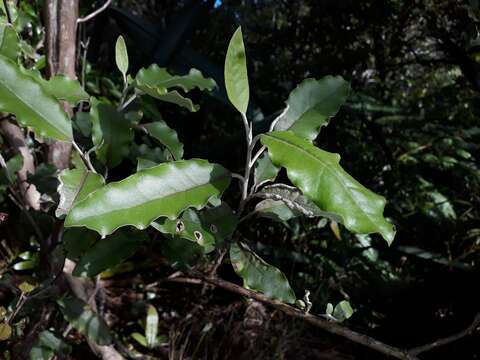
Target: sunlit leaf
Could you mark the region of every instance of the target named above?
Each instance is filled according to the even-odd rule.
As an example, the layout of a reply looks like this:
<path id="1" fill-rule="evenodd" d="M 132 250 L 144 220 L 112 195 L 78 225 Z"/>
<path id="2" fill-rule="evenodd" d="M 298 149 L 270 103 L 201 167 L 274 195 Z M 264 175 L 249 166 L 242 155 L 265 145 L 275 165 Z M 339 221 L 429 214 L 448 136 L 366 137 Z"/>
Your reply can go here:
<path id="1" fill-rule="evenodd" d="M 237 245 L 235 242 L 230 246 L 230 258 L 235 272 L 243 279 L 245 288 L 261 292 L 271 299 L 276 299 L 291 304 L 295 303 L 296 299 L 295 295 L 285 275 L 277 268 L 267 263 L 251 250 L 244 244 Z"/>
<path id="2" fill-rule="evenodd" d="M 247 111 L 249 100 L 249 86 L 247 70 L 245 49 L 243 41 L 243 36 L 240 26 L 235 32 L 230 41 L 225 60 L 225 70 L 224 68 L 225 83 L 227 94 L 230 101 L 239 112 L 245 114 Z"/>
<path id="3" fill-rule="evenodd" d="M 190 207 L 199 209 L 205 206 L 211 197 L 219 197 L 227 187 L 230 181 L 229 173 L 221 166 L 208 163 L 207 161 L 194 159 L 165 163 L 139 172 L 121 181 L 108 184 L 87 196 L 84 200 L 77 203 L 66 217 L 65 226 L 85 226 L 98 232 L 102 235 L 108 235 L 121 226 L 132 225 L 144 230 L 152 221 L 163 216 L 176 219 L 182 211 Z"/>
<path id="4" fill-rule="evenodd" d="M 313 201 L 321 210 L 336 214 L 340 217 L 345 227 L 351 231 L 358 233 L 380 233 L 389 244 L 393 241 L 395 234 L 394 227 L 382 216 L 385 204 L 385 199 L 364 187 L 346 172 L 339 164 L 340 158 L 338 154 L 330 153 L 317 148 L 307 141 L 289 132 L 274 132 L 262 135 L 261 142 L 268 147 L 269 155 L 273 163 L 286 168 L 288 176 L 292 183 L 300 189 L 306 197 Z"/>
<path id="5" fill-rule="evenodd" d="M 274 130 L 290 130 L 300 137 L 311 140 L 316 138 L 321 127 L 327 125 L 330 118 L 336 114 L 342 104 L 346 101 L 350 88 L 349 84 L 340 76 L 327 76 L 319 80 L 313 79 L 306 79 L 292 91 L 286 103 L 288 108 L 279 118 L 275 126 Z"/>
<path id="6" fill-rule="evenodd" d="M 55 98 L 47 93 L 45 89 L 36 81 L 28 75 L 23 74 L 18 66 L 8 59 L 0 55 L 0 111 L 15 114 L 18 122 L 25 126 L 30 126 L 43 137 L 50 137 L 59 140 L 68 141 L 72 140 L 72 132 L 71 123 L 67 115 Z"/>

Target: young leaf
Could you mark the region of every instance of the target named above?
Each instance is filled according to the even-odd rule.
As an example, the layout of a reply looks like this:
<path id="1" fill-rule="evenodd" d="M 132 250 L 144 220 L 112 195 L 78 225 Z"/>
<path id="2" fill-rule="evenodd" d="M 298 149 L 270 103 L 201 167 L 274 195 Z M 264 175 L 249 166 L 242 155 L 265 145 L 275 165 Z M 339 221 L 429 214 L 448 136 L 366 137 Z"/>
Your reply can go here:
<path id="1" fill-rule="evenodd" d="M 130 145 L 133 139 L 133 132 L 131 131 L 129 121 L 125 119 L 124 114 L 120 112 L 113 106 L 105 103 L 102 103 L 93 98 L 90 111 L 90 116 L 92 123 L 92 139 L 94 144 L 98 147 L 96 151 L 98 159 L 108 167 L 114 167 L 119 164 L 128 153 Z"/>
<path id="2" fill-rule="evenodd" d="M 288 108 L 279 118 L 275 126 L 274 130 L 290 130 L 300 137 L 310 140 L 314 140 L 317 136 L 321 127 L 327 125 L 330 118 L 336 114 L 342 104 L 345 102 L 350 90 L 349 84 L 340 76 L 327 76 L 319 80 L 313 79 L 306 79 L 292 91 L 286 103 Z"/>
<path id="3" fill-rule="evenodd" d="M 45 91 L 41 85 L 31 77 L 22 73 L 19 67 L 10 60 L 0 55 L 0 111 L 11 113 L 15 114 L 18 122 L 25 126 L 30 126 L 42 136 L 64 141 L 72 141 L 72 132 L 71 123 L 65 112 L 57 101 Z"/>
<path id="4" fill-rule="evenodd" d="M 274 132 L 262 135 L 261 141 L 268 149 L 270 157 L 275 165 L 285 167 L 289 178 L 300 190 L 322 210 L 336 214 L 340 217 L 345 227 L 351 231 L 358 233 L 380 233 L 390 245 L 395 235 L 394 227 L 382 216 L 386 200 L 381 196 L 377 195 L 360 184 L 339 165 L 340 156 L 317 148 L 309 142 L 298 137 L 290 131 L 284 132 Z"/>
<path id="5" fill-rule="evenodd" d="M 280 169 L 273 164 L 270 159 L 267 153 L 265 153 L 257 160 L 254 171 L 254 179 L 256 188 L 257 188 L 264 184 L 268 182 L 274 181 Z"/>
<path id="6" fill-rule="evenodd" d="M 244 244 L 237 245 L 235 242 L 230 246 L 230 257 L 234 271 L 243 279 L 245 288 L 261 292 L 271 299 L 276 299 L 290 304 L 294 304 L 296 300 L 295 295 L 285 275 L 277 268 L 267 263 L 251 250 Z"/>
<path id="7" fill-rule="evenodd" d="M 183 156 L 183 144 L 179 141 L 178 136 L 176 131 L 172 129 L 163 121 L 156 121 L 156 122 L 142 125 L 151 136 L 167 147 L 170 152 L 175 160 L 180 160 Z"/>
<path id="8" fill-rule="evenodd" d="M 148 348 L 152 349 L 157 346 L 157 342 L 158 328 L 159 318 L 157 310 L 151 305 L 149 305 L 146 320 L 145 335 L 147 346 Z"/>
<path id="9" fill-rule="evenodd" d="M 230 101 L 239 112 L 245 114 L 247 111 L 249 100 L 249 88 L 245 50 L 241 28 L 242 27 L 238 27 L 231 39 L 228 48 L 225 61 L 224 75 L 227 94 Z"/>
<path id="10" fill-rule="evenodd" d="M 20 52 L 19 41 L 18 35 L 12 26 L 8 24 L 4 24 L 0 23 L 0 54 L 11 60 L 15 62 Z"/>
<path id="11" fill-rule="evenodd" d="M 201 208 L 205 206 L 210 198 L 220 196 L 230 183 L 229 173 L 219 165 L 211 164 L 204 160 L 194 159 L 165 163 L 139 172 L 121 181 L 111 183 L 89 195 L 83 200 L 75 205 L 65 219 L 65 226 L 85 226 L 98 232 L 102 235 L 108 235 L 121 226 L 132 225 L 144 230 L 154 220 L 162 216 L 174 219 L 178 217 L 181 212 L 190 207 Z"/>
<path id="12" fill-rule="evenodd" d="M 124 38 L 120 35 L 117 39 L 115 49 L 115 56 L 116 64 L 118 68 L 122 74 L 125 80 L 126 80 L 126 75 L 128 70 L 129 62 L 127 49 Z"/>
<path id="13" fill-rule="evenodd" d="M 148 237 L 146 233 L 137 231 L 133 232 L 119 231 L 112 235 L 98 241 L 81 257 L 73 272 L 73 276 L 86 277 L 93 277 L 105 270 L 114 267 L 134 254 L 141 245 L 148 241 Z"/>
<path id="14" fill-rule="evenodd" d="M 60 196 L 59 204 L 54 214 L 59 218 L 67 214 L 75 203 L 84 199 L 88 194 L 105 185 L 105 180 L 101 175 L 81 169 L 66 169 L 61 172 L 58 177 L 60 183 L 57 190 Z"/>
<path id="15" fill-rule="evenodd" d="M 104 321 L 94 312 L 90 306 L 78 298 L 72 297 L 66 297 L 57 301 L 60 307 L 66 321 L 68 321 L 77 331 L 91 339 L 96 343 L 100 345 L 109 345 L 111 342 L 111 336 L 108 328 Z"/>

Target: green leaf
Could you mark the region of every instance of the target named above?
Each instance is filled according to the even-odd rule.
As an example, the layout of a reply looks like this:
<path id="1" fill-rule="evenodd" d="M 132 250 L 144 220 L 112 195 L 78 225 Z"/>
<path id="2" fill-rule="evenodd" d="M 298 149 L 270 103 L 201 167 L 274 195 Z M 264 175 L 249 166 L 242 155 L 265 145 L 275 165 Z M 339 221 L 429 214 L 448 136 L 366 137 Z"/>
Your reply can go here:
<path id="1" fill-rule="evenodd" d="M 219 206 L 214 207 L 205 209 L 200 212 L 200 217 L 204 226 L 208 228 L 210 233 L 214 235 L 216 240 L 217 246 L 222 246 L 224 240 L 230 238 L 233 234 L 238 224 L 238 217 L 233 211 L 226 203 L 222 202 Z"/>
<path id="2" fill-rule="evenodd" d="M 47 93 L 53 96 L 58 100 L 62 100 L 67 101 L 70 105 L 74 106 L 81 101 L 87 101 L 89 98 L 89 96 L 81 86 L 78 80 L 71 79 L 67 76 L 63 75 L 56 75 L 48 80 L 41 79 L 41 84 L 43 88 L 47 91 Z"/>
<path id="3" fill-rule="evenodd" d="M 215 249 L 215 238 L 208 228 L 204 227 L 197 212 L 191 209 L 188 209 L 183 213 L 181 218 L 175 220 L 171 220 L 167 218 L 160 219 L 152 224 L 155 229 L 163 233 L 186 239 L 196 243 L 202 247 L 205 253 L 208 253 Z"/>
<path id="4" fill-rule="evenodd" d="M 176 90 L 168 92 L 164 94 L 159 92 L 156 88 L 150 88 L 145 86 L 141 88 L 142 91 L 151 96 L 162 101 L 172 103 L 180 106 L 190 111 L 191 112 L 195 112 L 199 110 L 199 106 L 194 104 L 189 98 L 184 97 Z"/>
<path id="5" fill-rule="evenodd" d="M 137 332 L 135 332 L 131 334 L 131 337 L 135 340 L 141 345 L 144 347 L 147 347 L 147 342 L 145 336 Z"/>
<path id="6" fill-rule="evenodd" d="M 44 137 L 50 137 L 58 140 L 67 141 L 72 141 L 72 132 L 71 123 L 67 115 L 58 102 L 50 95 L 31 77 L 22 73 L 19 67 L 10 60 L 0 55 L 0 111 L 11 113 L 15 114 L 18 122 L 25 126 L 30 126 L 40 135 Z"/>
<path id="7" fill-rule="evenodd" d="M 124 38 L 120 35 L 117 39 L 115 49 L 115 56 L 116 64 L 123 76 L 125 80 L 126 79 L 126 75 L 128 70 L 129 62 L 127 49 Z"/>
<path id="8" fill-rule="evenodd" d="M 258 203 L 255 207 L 255 211 L 259 216 L 267 218 L 280 222 L 284 222 L 301 215 L 299 212 L 290 209 L 284 202 L 276 200 L 269 199 L 265 199 Z"/>
<path id="9" fill-rule="evenodd" d="M 83 254 L 99 239 L 99 235 L 95 232 L 91 230 L 84 228 L 68 228 L 63 232 L 62 240 L 63 246 L 65 250 L 66 256 L 70 259 L 77 261 L 80 257 Z"/>
<path id="10" fill-rule="evenodd" d="M 19 40 L 18 36 L 16 32 L 12 26 L 8 24 L 4 24 L 0 23 L 0 54 L 13 61 L 16 61 L 18 56 L 20 52 Z"/>
<path id="11" fill-rule="evenodd" d="M 10 158 L 6 163 L 6 168 L 0 167 L 0 184 L 11 184 L 15 183 L 16 179 L 16 173 L 22 169 L 23 165 L 23 157 L 20 153 Z"/>
<path id="12" fill-rule="evenodd" d="M 135 253 L 140 246 L 149 240 L 147 234 L 143 232 L 120 231 L 95 243 L 80 259 L 73 272 L 73 276 L 86 277 L 92 277 L 97 275 L 103 271 L 113 267 L 119 264 Z"/>
<path id="13" fill-rule="evenodd" d="M 183 156 L 184 151 L 183 148 L 183 144 L 179 141 L 178 136 L 176 131 L 172 129 L 163 121 L 157 121 L 152 123 L 142 125 L 147 131 L 150 135 L 156 139 L 165 146 L 166 146 L 172 155 L 175 160 L 180 160 Z"/>
<path id="14" fill-rule="evenodd" d="M 200 209 L 205 206 L 210 198 L 220 196 L 230 183 L 229 173 L 222 167 L 215 164 L 211 164 L 204 160 L 194 159 L 165 163 L 139 172 L 119 182 L 111 183 L 92 193 L 72 208 L 65 221 L 65 226 L 85 226 L 98 232 L 103 236 L 111 233 L 121 226 L 132 225 L 144 230 L 154 220 L 162 216 L 174 219 L 178 217 L 181 212 L 190 207 Z"/>
<path id="15" fill-rule="evenodd" d="M 287 108 L 285 112 L 280 115 L 276 124 L 273 130 L 290 130 L 300 137 L 311 140 L 314 140 L 317 136 L 321 127 L 327 125 L 330 118 L 336 114 L 340 107 L 347 99 L 350 89 L 349 84 L 340 76 L 327 76 L 319 80 L 313 79 L 306 79 L 293 90 L 286 102 Z"/>
<path id="16" fill-rule="evenodd" d="M 157 347 L 157 338 L 158 332 L 159 318 L 157 310 L 151 305 L 149 305 L 146 320 L 145 335 L 147 347 L 151 349 Z"/>
<path id="17" fill-rule="evenodd" d="M 158 165 L 158 162 L 153 161 L 148 159 L 138 158 L 137 159 L 137 172 L 150 168 L 151 168 Z"/>
<path id="18" fill-rule="evenodd" d="M 196 243 L 186 239 L 178 237 L 167 236 L 160 241 L 162 253 L 168 260 L 173 268 L 178 269 L 186 269 L 198 263 L 200 259 L 202 259 L 204 255 L 204 249 Z"/>
<path id="19" fill-rule="evenodd" d="M 61 339 L 56 336 L 51 332 L 46 329 L 39 334 L 38 341 L 36 345 L 37 347 L 41 347 L 47 349 L 54 351 L 53 352 L 61 357 L 65 357 L 67 355 L 71 352 L 71 346 L 67 344 Z M 32 358 L 32 354 L 30 354 L 30 358 Z"/>
<path id="20" fill-rule="evenodd" d="M 261 141 L 268 149 L 270 157 L 275 165 L 285 167 L 290 181 L 302 191 L 305 196 L 311 200 L 323 211 L 333 213 L 341 217 L 343 225 L 351 231 L 358 233 L 380 233 L 390 245 L 395 235 L 394 227 L 382 216 L 386 200 L 381 196 L 377 195 L 364 187 L 348 174 L 339 164 L 340 158 L 338 154 L 330 153 L 317 148 L 307 141 L 298 137 L 293 133 L 289 132 L 274 132 L 262 135 Z"/>
<path id="21" fill-rule="evenodd" d="M 249 101 L 249 88 L 245 50 L 241 28 L 242 27 L 238 27 L 231 39 L 226 53 L 224 73 L 226 90 L 229 100 L 240 113 L 246 114 Z"/>
<path id="22" fill-rule="evenodd" d="M 349 318 L 353 315 L 353 310 L 349 302 L 345 300 L 343 300 L 336 305 L 334 310 L 333 311 L 333 317 L 337 320 L 341 322 L 342 322 Z"/>
<path id="23" fill-rule="evenodd" d="M 61 172 L 58 177 L 60 183 L 57 190 L 60 196 L 59 204 L 55 212 L 55 215 L 60 218 L 68 213 L 74 204 L 84 199 L 89 194 L 95 190 L 105 185 L 105 181 L 102 175 L 81 169 L 66 169 Z"/>
<path id="24" fill-rule="evenodd" d="M 39 346 L 33 346 L 29 354 L 29 359 L 32 360 L 50 360 L 54 355 L 54 351 L 50 349 Z"/>
<path id="25" fill-rule="evenodd" d="M 211 91 L 216 85 L 215 81 L 211 78 L 204 78 L 202 73 L 196 69 L 191 69 L 189 74 L 180 76 L 178 75 L 172 75 L 164 68 L 160 68 L 157 64 L 153 64 L 148 68 L 144 68 L 139 71 L 135 79 L 136 84 L 142 91 L 145 86 L 156 90 L 159 95 L 167 93 L 171 88 L 181 88 L 183 91 L 188 92 L 196 87 L 202 91 L 207 90 Z"/>
<path id="26" fill-rule="evenodd" d="M 258 160 L 255 165 L 254 174 L 254 179 L 256 188 L 257 188 L 268 182 L 274 181 L 277 176 L 280 169 L 273 164 L 270 159 L 267 153 L 264 153 Z"/>
<path id="27" fill-rule="evenodd" d="M 90 112 L 90 116 L 92 123 L 92 139 L 94 144 L 97 148 L 96 153 L 99 160 L 109 168 L 114 167 L 119 164 L 128 153 L 130 145 L 133 139 L 133 132 L 131 131 L 129 121 L 125 119 L 124 114 L 120 112 L 113 106 L 105 103 L 100 102 L 96 99 L 92 99 Z"/>
<path id="28" fill-rule="evenodd" d="M 11 337 L 12 333 L 12 330 L 10 326 L 7 322 L 1 322 L 0 325 L 0 342 L 3 341 L 7 340 Z"/>
<path id="29" fill-rule="evenodd" d="M 243 279 L 245 288 L 257 291 L 264 293 L 267 297 L 285 302 L 290 304 L 294 304 L 296 300 L 295 295 L 285 275 L 277 268 L 267 263 L 251 250 L 244 244 L 237 245 L 235 242 L 230 246 L 230 258 L 235 272 Z"/>
<path id="30" fill-rule="evenodd" d="M 103 319 L 102 319 L 94 312 L 90 306 L 78 298 L 70 297 L 66 297 L 57 301 L 60 307 L 66 321 L 67 321 L 79 332 L 92 340 L 99 345 L 109 345 L 111 342 L 111 336 L 108 328 Z"/>

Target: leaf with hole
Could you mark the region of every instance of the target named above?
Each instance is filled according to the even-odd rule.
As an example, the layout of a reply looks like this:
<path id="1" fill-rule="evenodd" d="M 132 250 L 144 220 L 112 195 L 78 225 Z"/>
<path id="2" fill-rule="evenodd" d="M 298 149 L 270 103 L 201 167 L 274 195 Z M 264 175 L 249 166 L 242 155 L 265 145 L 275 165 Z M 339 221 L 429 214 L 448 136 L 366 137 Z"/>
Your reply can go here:
<path id="1" fill-rule="evenodd" d="M 282 301 L 289 304 L 294 304 L 296 300 L 296 296 L 284 274 L 277 268 L 267 263 L 256 254 L 246 245 L 233 243 L 230 248 L 230 258 L 235 271 L 243 280 L 245 288 L 261 292 L 270 298 Z"/>
<path id="2" fill-rule="evenodd" d="M 240 113 L 246 114 L 249 101 L 249 87 L 245 49 L 241 27 L 238 27 L 231 39 L 227 51 L 224 68 L 225 86 L 229 100 Z"/>
<path id="3" fill-rule="evenodd" d="M 128 225 L 133 225 L 140 229 L 145 229 L 156 219 L 163 216 L 174 220 L 186 209 L 192 207 L 198 209 L 203 208 L 211 198 L 219 198 L 230 183 L 230 174 L 221 165 L 211 164 L 204 160 L 192 159 L 165 163 L 139 172 L 123 180 L 109 184 L 88 195 L 85 199 L 77 203 L 71 210 L 65 220 L 65 227 L 78 226 L 84 226 L 96 231 L 104 236 L 110 234 L 117 228 Z"/>
<path id="4" fill-rule="evenodd" d="M 363 186 L 347 173 L 339 164 L 340 158 L 338 154 L 330 153 L 317 148 L 308 141 L 300 138 L 290 131 L 263 134 L 261 140 L 263 144 L 268 147 L 269 155 L 275 165 L 285 167 L 290 181 L 301 190 L 303 194 L 323 211 L 336 214 L 347 229 L 356 233 L 380 233 L 390 245 L 395 235 L 394 227 L 383 217 L 383 212 L 386 202 L 384 198 L 374 193 Z"/>
<path id="5" fill-rule="evenodd" d="M 52 96 L 36 81 L 31 77 L 23 73 L 17 65 L 10 60 L 0 55 L 0 111 L 15 114 L 18 122 L 24 126 L 29 126 L 40 135 L 44 137 L 48 137 L 64 141 L 72 141 L 72 129 L 70 120 L 56 99 Z"/>
<path id="6" fill-rule="evenodd" d="M 319 80 L 313 79 L 306 79 L 293 90 L 286 102 L 288 108 L 279 117 L 273 130 L 290 130 L 300 137 L 311 140 L 314 140 L 317 136 L 321 127 L 327 125 L 330 118 L 334 116 L 338 111 L 340 107 L 347 99 L 350 89 L 349 84 L 340 76 L 327 76 Z"/>

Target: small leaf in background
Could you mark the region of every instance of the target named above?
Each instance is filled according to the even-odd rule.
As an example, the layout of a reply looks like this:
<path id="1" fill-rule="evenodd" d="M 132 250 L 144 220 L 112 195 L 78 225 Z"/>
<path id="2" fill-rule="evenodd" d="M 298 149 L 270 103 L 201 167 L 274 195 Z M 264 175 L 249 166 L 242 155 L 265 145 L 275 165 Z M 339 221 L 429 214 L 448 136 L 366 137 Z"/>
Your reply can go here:
<path id="1" fill-rule="evenodd" d="M 22 169 L 23 165 L 23 157 L 20 153 L 10 158 L 6 163 L 6 168 L 0 167 L 0 184 L 11 184 L 15 183 L 16 179 L 16 173 Z"/>
<path id="2" fill-rule="evenodd" d="M 17 65 L 0 54 L 0 111 L 15 114 L 18 122 L 24 126 L 29 126 L 33 128 L 37 134 L 43 137 L 48 137 L 63 141 L 70 141 L 73 139 L 71 122 L 70 120 L 58 101 L 53 97 L 34 79 L 28 75 L 24 74 Z"/>
<path id="3" fill-rule="evenodd" d="M 129 147 L 133 139 L 133 133 L 130 127 L 130 123 L 125 117 L 123 113 L 118 111 L 115 107 L 109 104 L 101 102 L 95 99 L 91 100 L 90 118 L 92 122 L 92 139 L 95 146 L 97 146 L 96 154 L 99 160 L 109 168 L 115 167 L 126 157 L 129 151 Z"/>
<path id="4" fill-rule="evenodd" d="M 4 341 L 9 339 L 10 338 L 12 334 L 12 330 L 10 326 L 7 322 L 0 322 L 0 341 Z"/>
<path id="5" fill-rule="evenodd" d="M 226 55 L 224 72 L 226 89 L 229 100 L 240 113 L 246 114 L 249 101 L 249 86 L 245 50 L 241 28 L 240 26 L 235 32 L 230 41 Z"/>
<path id="6" fill-rule="evenodd" d="M 65 229 L 62 237 L 62 241 L 65 252 L 67 258 L 77 261 L 83 253 L 84 254 L 100 237 L 96 232 L 86 228 L 80 227 L 75 228 L 71 228 Z"/>
<path id="7" fill-rule="evenodd" d="M 167 235 L 164 238 L 160 239 L 160 245 L 162 250 L 162 254 L 167 258 L 171 266 L 175 269 L 179 269 L 181 270 L 186 269 L 198 263 L 204 257 L 204 249 L 198 244 L 186 239 Z"/>
<path id="8" fill-rule="evenodd" d="M 137 158 L 137 167 L 136 171 L 138 172 L 142 170 L 151 168 L 157 166 L 158 164 L 157 162 L 142 158 Z"/>
<path id="9" fill-rule="evenodd" d="M 168 126 L 165 122 L 160 120 L 152 123 L 142 125 L 148 133 L 162 144 L 167 147 L 172 155 L 174 160 L 180 160 L 183 156 L 184 151 L 183 145 L 179 140 L 177 132 Z"/>
<path id="10" fill-rule="evenodd" d="M 131 337 L 135 340 L 141 345 L 144 347 L 147 347 L 147 341 L 144 335 L 141 334 L 137 332 L 135 332 L 131 334 Z"/>
<path id="11" fill-rule="evenodd" d="M 55 354 L 60 358 L 66 358 L 71 351 L 71 347 L 51 332 L 46 329 L 39 334 L 37 343 L 35 344 L 30 353 L 29 358 L 32 360 L 37 360 L 42 359 L 48 360 Z"/>
<path id="12" fill-rule="evenodd" d="M 6 316 L 7 312 L 8 311 L 4 308 L 6 307 L 0 306 L 0 321 L 4 320 Z"/>
<path id="13" fill-rule="evenodd" d="M 255 165 L 254 173 L 254 177 L 256 188 L 257 188 L 268 182 L 274 181 L 277 176 L 280 169 L 272 163 L 266 151 L 258 160 Z"/>
<path id="14" fill-rule="evenodd" d="M 97 275 L 103 271 L 118 265 L 136 252 L 140 246 L 144 244 L 149 240 L 148 236 L 145 232 L 135 231 L 119 231 L 114 234 L 98 241 L 82 255 L 72 274 L 75 276 L 88 277 L 92 277 Z"/>
<path id="15" fill-rule="evenodd" d="M 204 160 L 193 159 L 165 163 L 139 172 L 123 180 L 109 184 L 99 189 L 75 205 L 66 217 L 65 226 L 85 226 L 98 232 L 103 236 L 110 234 L 117 228 L 127 225 L 132 225 L 142 230 L 149 226 L 156 219 L 163 216 L 173 219 L 177 218 L 181 212 L 188 208 L 193 207 L 200 209 L 204 207 L 212 197 L 220 197 L 229 184 L 231 178 L 226 169 L 219 165 L 211 164 Z"/>
<path id="16" fill-rule="evenodd" d="M 88 194 L 105 185 L 104 177 L 94 172 L 77 169 L 66 169 L 61 172 L 58 177 L 60 184 L 57 190 L 60 196 L 59 204 L 55 212 L 56 217 L 61 217 L 67 215 L 71 208 L 78 202 L 84 199 Z"/>
<path id="17" fill-rule="evenodd" d="M 54 355 L 54 351 L 50 349 L 39 346 L 33 346 L 29 354 L 29 359 L 32 360 L 50 360 Z"/>
<path id="18" fill-rule="evenodd" d="M 157 310 L 151 305 L 149 305 L 148 308 L 146 320 L 145 335 L 147 347 L 151 349 L 155 348 L 157 345 L 157 338 L 158 332 L 159 318 Z"/>
<path id="19" fill-rule="evenodd" d="M 92 132 L 92 123 L 90 118 L 90 114 L 86 112 L 78 112 L 74 115 L 73 122 L 73 123 L 76 129 L 85 137 L 90 137 Z"/>
<path id="20" fill-rule="evenodd" d="M 332 303 L 328 303 L 326 309 L 326 314 L 332 316 L 333 314 L 334 308 Z"/>
<path id="21" fill-rule="evenodd" d="M 333 311 L 333 317 L 340 322 L 342 322 L 349 318 L 353 315 L 353 310 L 349 302 L 345 300 L 343 300 L 336 305 L 334 310 Z"/>
<path id="22" fill-rule="evenodd" d="M 35 286 L 27 282 L 22 282 L 18 287 L 21 291 L 22 293 L 27 294 L 34 290 L 35 288 Z"/>
<path id="23" fill-rule="evenodd" d="M 210 233 L 212 233 L 215 237 L 217 245 L 221 247 L 226 239 L 230 238 L 233 234 L 238 224 L 238 217 L 230 207 L 224 201 L 220 205 L 202 210 L 200 213 L 200 217 L 204 226 L 208 228 Z"/>
<path id="24" fill-rule="evenodd" d="M 89 305 L 77 298 L 73 297 L 66 297 L 57 301 L 60 306 L 65 319 L 67 321 L 78 331 L 100 345 L 109 345 L 112 341 L 109 329 L 105 323 L 92 309 Z"/>
<path id="25" fill-rule="evenodd" d="M 258 203 L 255 207 L 255 212 L 261 217 L 269 218 L 278 222 L 285 222 L 295 217 L 302 215 L 300 212 L 291 209 L 282 201 L 270 199 L 265 199 Z"/>
<path id="26" fill-rule="evenodd" d="M 286 168 L 288 177 L 293 184 L 299 188 L 306 197 L 312 201 L 323 211 L 335 214 L 341 218 L 341 223 L 352 232 L 365 234 L 372 233 L 380 233 L 389 245 L 393 242 L 395 234 L 394 226 L 384 218 L 383 213 L 386 202 L 384 198 L 367 189 L 347 173 L 339 164 L 340 155 L 324 151 L 316 147 L 308 141 L 300 138 L 290 131 L 278 131 L 266 134 L 262 134 L 261 141 L 267 147 L 273 163 Z"/>
<path id="27" fill-rule="evenodd" d="M 306 79 L 291 92 L 286 102 L 288 109 L 279 118 L 275 126 L 274 130 L 290 130 L 300 137 L 310 140 L 314 140 L 317 136 L 321 127 L 327 125 L 330 118 L 336 114 L 341 106 L 346 100 L 350 91 L 350 85 L 340 76 L 327 76 L 319 80 L 313 79 Z"/>
<path id="28" fill-rule="evenodd" d="M 11 60 L 15 62 L 17 58 L 20 53 L 19 40 L 17 33 L 11 25 L 7 24 L 0 23 L 0 54 Z"/>
<path id="29" fill-rule="evenodd" d="M 123 76 L 125 81 L 126 81 L 126 75 L 128 70 L 129 64 L 128 54 L 126 44 L 124 38 L 120 35 L 117 39 L 115 49 L 115 56 L 116 64 Z"/>
<path id="30" fill-rule="evenodd" d="M 337 222 L 335 221 L 330 221 L 329 225 L 332 232 L 337 240 L 342 240 L 341 233 Z"/>
<path id="31" fill-rule="evenodd" d="M 291 304 L 295 304 L 296 297 L 285 275 L 277 268 L 267 263 L 251 250 L 244 244 L 237 245 L 235 242 L 230 246 L 230 258 L 235 271 L 244 281 L 244 287 L 252 290 L 261 292 L 271 299 L 276 299 Z"/>

